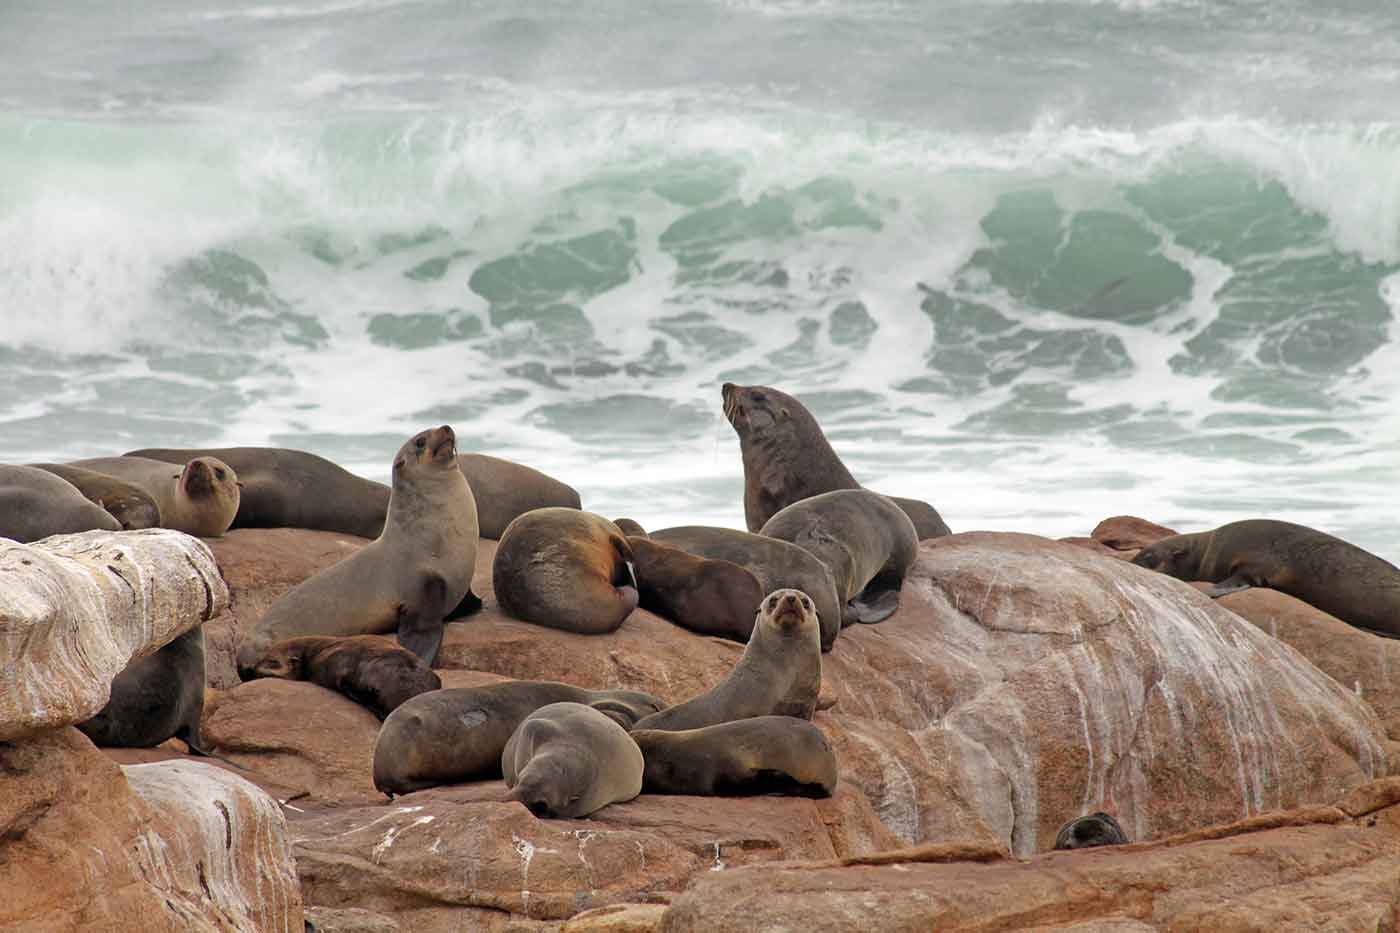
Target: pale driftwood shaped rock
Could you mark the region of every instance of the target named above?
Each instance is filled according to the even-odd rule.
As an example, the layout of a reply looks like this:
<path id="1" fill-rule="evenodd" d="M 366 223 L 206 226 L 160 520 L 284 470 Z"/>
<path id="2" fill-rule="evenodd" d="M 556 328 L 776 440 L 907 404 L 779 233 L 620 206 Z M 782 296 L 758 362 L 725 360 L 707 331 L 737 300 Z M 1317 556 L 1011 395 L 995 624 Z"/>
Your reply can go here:
<path id="1" fill-rule="evenodd" d="M 149 654 L 228 607 L 228 593 L 209 549 L 197 539 L 178 532 L 156 529 L 132 532 L 95 532 L 53 537 L 28 546 L 0 539 L 0 742 L 88 719 L 107 704 L 111 680 L 132 660 Z"/>

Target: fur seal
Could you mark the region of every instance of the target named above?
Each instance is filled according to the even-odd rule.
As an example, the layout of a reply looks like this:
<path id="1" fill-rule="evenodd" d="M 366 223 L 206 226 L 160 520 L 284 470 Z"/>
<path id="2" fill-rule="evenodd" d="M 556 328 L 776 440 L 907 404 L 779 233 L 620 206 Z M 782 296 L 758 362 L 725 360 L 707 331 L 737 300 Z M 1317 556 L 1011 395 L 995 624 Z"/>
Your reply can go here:
<path id="1" fill-rule="evenodd" d="M 760 534 L 796 544 L 820 559 L 829 568 L 839 596 L 846 605 L 842 622 L 874 623 L 884 620 L 896 611 L 905 575 L 917 557 L 918 539 L 909 516 L 888 498 L 868 490 L 852 489 L 828 492 L 798 501 L 774 515 L 763 527 Z"/>
<path id="2" fill-rule="evenodd" d="M 142 488 L 117 477 L 65 464 L 38 463 L 30 465 L 61 478 L 74 486 L 91 502 L 104 509 L 116 519 L 123 530 L 136 530 L 160 527 L 160 514 L 156 501 Z"/>
<path id="3" fill-rule="evenodd" d="M 766 593 L 753 573 L 729 561 L 699 557 L 681 549 L 656 542 L 646 537 L 628 537 L 628 543 L 633 554 L 641 606 L 693 631 L 747 642 L 752 633 L 756 609 Z"/>
<path id="4" fill-rule="evenodd" d="M 1128 840 L 1120 825 L 1113 816 L 1103 812 L 1097 812 L 1068 822 L 1057 833 L 1054 850 L 1068 850 L 1113 845 L 1127 844 Z"/>
<path id="5" fill-rule="evenodd" d="M 198 457 L 214 457 L 234 468 L 243 485 L 238 510 L 231 528 L 295 527 L 351 534 L 372 539 L 378 537 L 383 529 L 391 492 L 388 486 L 359 477 L 326 459 L 304 451 L 271 447 L 235 447 L 198 449 L 145 448 L 124 455 L 181 464 Z"/>
<path id="6" fill-rule="evenodd" d="M 816 557 L 799 546 L 778 539 L 732 529 L 707 526 L 680 526 L 656 531 L 647 536 L 652 540 L 701 557 L 733 563 L 751 572 L 758 580 L 763 593 L 788 588 L 804 591 L 813 601 L 819 618 L 822 651 L 830 650 L 840 632 L 843 616 L 843 606 L 829 569 Z"/>
<path id="7" fill-rule="evenodd" d="M 205 692 L 205 648 L 202 627 L 197 627 L 176 638 L 155 652 L 131 662 L 112 681 L 109 701 L 99 713 L 76 726 L 98 746 L 141 748 L 153 747 L 173 737 L 182 739 L 194 754 L 208 755 L 201 747 L 200 728 Z"/>
<path id="8" fill-rule="evenodd" d="M 502 754 L 511 735 L 530 714 L 549 704 L 566 702 L 590 705 L 628 730 L 643 717 L 663 709 L 662 701 L 648 694 L 630 691 L 596 691 L 556 682 L 512 681 L 480 687 L 443 689 L 421 694 L 406 702 L 387 717 L 377 737 L 373 758 L 373 775 L 376 788 L 390 797 L 440 785 L 501 777 Z"/>
<path id="9" fill-rule="evenodd" d="M 630 545 L 617 527 L 599 515 L 570 508 L 552 507 L 530 511 L 511 522 L 504 532 L 494 558 L 492 573 L 494 589 L 501 608 L 510 616 L 536 624 L 584 634 L 601 634 L 616 630 L 639 603 Z"/>
<path id="10" fill-rule="evenodd" d="M 257 660 L 244 679 L 267 677 L 309 681 L 344 695 L 375 713 L 381 720 L 407 700 L 422 693 L 441 689 L 441 678 L 414 654 L 377 635 L 346 636 L 302 636 L 272 644 Z"/>
<path id="11" fill-rule="evenodd" d="M 500 539 L 512 520 L 529 511 L 552 507 L 582 509 L 579 494 L 572 487 L 528 466 L 500 458 L 479 454 L 464 454 L 459 459 L 461 469 L 474 493 L 478 512 L 481 537 Z"/>
<path id="12" fill-rule="evenodd" d="M 378 538 L 353 555 L 298 584 L 277 600 L 239 646 L 237 659 L 239 670 L 251 669 L 272 644 L 302 635 L 342 635 L 379 634 L 396 631 L 399 644 L 431 666 L 441 644 L 445 616 L 467 598 L 475 566 L 478 541 L 474 499 L 456 463 L 457 456 L 454 431 L 447 425 L 420 432 L 403 444 L 392 462 L 392 494 L 384 530 Z"/>
<path id="13" fill-rule="evenodd" d="M 736 720 L 768 715 L 793 716 L 809 721 L 814 713 L 821 684 L 820 632 L 814 606 L 807 594 L 790 588 L 771 592 L 760 605 L 752 636 L 739 660 L 726 679 L 706 693 L 638 721 L 634 728 L 672 731 L 691 730 Z"/>
<path id="14" fill-rule="evenodd" d="M 797 399 L 768 386 L 722 385 L 723 411 L 740 438 L 745 478 L 745 515 L 749 530 L 756 532 L 775 514 L 794 502 L 832 490 L 862 488 L 834 451 L 814 417 Z M 912 520 L 919 540 L 950 535 L 948 526 L 933 507 L 920 500 L 890 497 Z"/>
<path id="15" fill-rule="evenodd" d="M 1134 558 L 1133 563 L 1187 581 L 1206 581 L 1217 584 L 1205 592 L 1213 598 L 1251 587 L 1268 587 L 1293 596 L 1352 625 L 1387 637 L 1400 638 L 1400 568 L 1346 541 L 1308 527 L 1276 520 L 1253 519 L 1229 523 L 1211 531 L 1167 537 L 1145 548 Z"/>
<path id="16" fill-rule="evenodd" d="M 644 762 L 641 751 L 625 729 L 596 709 L 582 704 L 565 702 L 546 705 L 528 716 L 512 734 L 502 754 L 501 767 L 507 786 L 512 789 L 507 799 L 520 801 L 538 818 L 582 818 L 609 804 L 631 800 L 641 792 Z"/>
<path id="17" fill-rule="evenodd" d="M 110 457 L 73 461 L 70 465 L 113 476 L 139 486 L 154 499 L 160 512 L 161 526 L 201 537 L 220 537 L 229 528 L 239 507 L 240 485 L 235 471 L 218 458 L 200 456 L 190 459 L 178 472 L 172 465 L 159 460 L 131 457 Z"/>
<path id="18" fill-rule="evenodd" d="M 26 544 L 56 534 L 65 534 L 96 530 L 119 531 L 122 527 L 113 516 L 84 497 L 76 487 L 54 475 L 36 467 L 0 464 L 0 536 Z"/>
<path id="19" fill-rule="evenodd" d="M 643 527 L 637 522 L 629 518 L 619 518 L 612 521 L 627 537 L 646 537 L 647 533 Z"/>
<path id="20" fill-rule="evenodd" d="M 821 730 L 806 720 L 785 716 L 759 716 L 691 730 L 677 731 L 634 729 L 631 734 L 644 755 L 643 791 L 650 793 L 731 796 L 778 793 L 795 796 L 828 797 L 834 792 L 838 779 L 838 760 Z"/>

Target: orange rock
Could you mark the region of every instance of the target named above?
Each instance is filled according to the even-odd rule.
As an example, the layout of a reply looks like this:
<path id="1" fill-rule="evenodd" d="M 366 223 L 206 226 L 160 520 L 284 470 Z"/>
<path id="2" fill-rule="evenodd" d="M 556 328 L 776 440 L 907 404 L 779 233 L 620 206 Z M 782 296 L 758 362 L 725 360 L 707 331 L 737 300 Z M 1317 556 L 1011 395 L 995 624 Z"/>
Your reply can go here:
<path id="1" fill-rule="evenodd" d="M 1138 550 L 1164 538 L 1176 535 L 1177 531 L 1141 518 L 1130 516 L 1115 516 L 1102 521 L 1091 531 L 1091 538 L 1099 542 L 1110 549 L 1119 551 Z"/>

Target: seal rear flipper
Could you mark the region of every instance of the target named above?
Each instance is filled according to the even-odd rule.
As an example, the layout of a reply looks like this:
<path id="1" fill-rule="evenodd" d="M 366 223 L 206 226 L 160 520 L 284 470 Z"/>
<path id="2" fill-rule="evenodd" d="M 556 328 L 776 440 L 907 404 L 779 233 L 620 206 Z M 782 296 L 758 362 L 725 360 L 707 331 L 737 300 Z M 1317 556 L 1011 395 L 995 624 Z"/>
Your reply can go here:
<path id="1" fill-rule="evenodd" d="M 1234 575 L 1204 591 L 1207 596 L 1213 599 L 1254 587 L 1254 583 L 1244 576 Z"/>
<path id="2" fill-rule="evenodd" d="M 874 580 L 860 593 L 848 601 L 846 615 L 861 623 L 868 624 L 878 623 L 890 617 L 898 609 L 900 600 L 900 591 L 898 587 L 882 583 L 878 580 Z"/>
<path id="3" fill-rule="evenodd" d="M 444 617 L 444 621 L 452 621 L 470 616 L 480 611 L 483 607 L 482 599 L 469 589 L 466 594 L 456 607 Z"/>

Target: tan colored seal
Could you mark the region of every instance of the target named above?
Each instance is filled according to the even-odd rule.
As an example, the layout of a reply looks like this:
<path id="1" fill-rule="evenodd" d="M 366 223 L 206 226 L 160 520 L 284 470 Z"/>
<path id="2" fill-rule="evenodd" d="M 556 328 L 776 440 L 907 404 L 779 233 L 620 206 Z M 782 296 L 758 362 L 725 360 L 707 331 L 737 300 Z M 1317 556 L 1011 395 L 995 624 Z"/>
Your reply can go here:
<path id="1" fill-rule="evenodd" d="M 641 606 L 693 631 L 747 642 L 752 632 L 756 613 L 765 591 L 753 573 L 730 561 L 709 559 L 642 537 L 628 537 L 628 542 L 633 555 Z"/>
<path id="2" fill-rule="evenodd" d="M 609 804 L 631 800 L 641 792 L 644 758 L 626 730 L 596 709 L 582 704 L 565 702 L 546 705 L 526 718 L 511 736 L 502 754 L 501 768 L 510 793 L 507 799 L 518 800 L 539 818 L 582 818 Z"/>
<path id="3" fill-rule="evenodd" d="M 805 720 L 787 716 L 759 716 L 690 730 L 678 731 L 635 729 L 630 733 L 642 751 L 645 763 L 643 789 L 646 793 L 731 796 L 771 794 L 828 798 L 834 791 L 840 774 L 836 757 L 821 729 Z"/>
<path id="4" fill-rule="evenodd" d="M 155 499 L 140 487 L 117 477 L 70 465 L 50 463 L 37 463 L 31 465 L 55 475 L 76 487 L 88 500 L 106 511 L 119 522 L 122 530 L 136 530 L 160 527 L 160 513 Z"/>
<path id="5" fill-rule="evenodd" d="M 478 544 L 474 500 L 457 465 L 455 435 L 448 425 L 417 433 L 400 448 L 392 467 L 392 495 L 383 534 L 358 552 L 297 585 L 275 602 L 238 648 L 237 660 L 240 670 L 251 669 L 272 644 L 302 635 L 353 635 L 397 632 L 398 643 L 432 666 L 442 641 L 444 617 L 466 598 L 473 574 Z"/>
<path id="6" fill-rule="evenodd" d="M 220 537 L 229 528 L 238 510 L 240 498 L 239 482 L 235 471 L 221 460 L 211 457 L 195 457 L 178 470 L 163 461 L 132 457 L 111 457 L 73 461 L 70 465 L 117 477 L 140 487 L 155 500 L 161 516 L 161 526 L 201 537 Z"/>
<path id="7" fill-rule="evenodd" d="M 482 538 L 499 539 L 512 521 L 524 513 L 538 509 L 554 507 L 581 509 L 581 501 L 578 493 L 572 487 L 528 466 L 500 458 L 479 454 L 465 454 L 460 457 L 460 466 L 475 495 Z"/>
<path id="8" fill-rule="evenodd" d="M 532 623 L 585 634 L 601 634 L 616 630 L 639 603 L 630 547 L 619 529 L 603 517 L 575 509 L 556 507 L 530 511 L 511 522 L 503 534 L 493 562 L 493 585 L 501 608 L 512 617 Z"/>
<path id="9" fill-rule="evenodd" d="M 113 516 L 84 497 L 76 487 L 49 472 L 30 466 L 0 465 L 0 536 L 26 544 L 53 535 L 98 530 L 119 531 L 122 527 Z"/>
<path id="10" fill-rule="evenodd" d="M 786 589 L 769 594 L 762 602 L 751 639 L 727 678 L 708 692 L 638 721 L 635 729 L 690 730 L 746 718 L 773 715 L 812 719 L 821 685 L 820 634 L 815 610 L 809 596 L 797 590 Z"/>
<path id="11" fill-rule="evenodd" d="M 413 696 L 442 688 L 439 676 L 414 654 L 378 635 L 342 636 L 302 636 L 272 644 L 248 671 L 239 671 L 244 680 L 266 677 L 308 681 L 342 694 L 373 712 L 381 720 Z"/>

